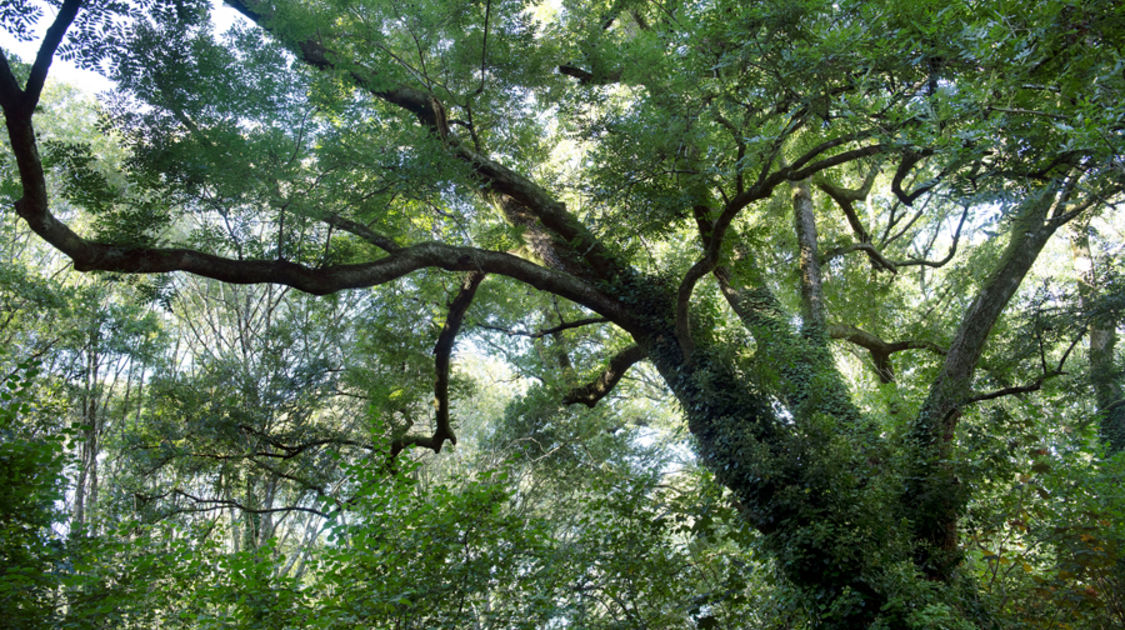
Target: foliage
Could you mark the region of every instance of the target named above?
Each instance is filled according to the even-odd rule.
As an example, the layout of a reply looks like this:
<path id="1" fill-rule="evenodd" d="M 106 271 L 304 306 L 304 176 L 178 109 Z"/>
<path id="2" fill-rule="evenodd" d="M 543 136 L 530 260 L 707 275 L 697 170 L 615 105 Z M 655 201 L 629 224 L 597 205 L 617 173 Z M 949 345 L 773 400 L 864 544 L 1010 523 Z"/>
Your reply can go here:
<path id="1" fill-rule="evenodd" d="M 27 627 L 54 616 L 55 601 L 54 590 L 58 584 L 62 566 L 66 561 L 62 541 L 52 527 L 58 518 L 57 505 L 63 495 L 64 435 L 50 432 L 36 420 L 42 409 L 51 405 L 36 385 L 38 368 L 26 362 L 19 365 L 7 375 L 0 388 L 0 563 L 5 568 L 0 575 L 0 603 L 5 611 L 6 623 Z"/>
<path id="2" fill-rule="evenodd" d="M 220 33 L 204 1 L 0 2 L 0 16 L 17 41 L 36 42 L 31 65 L 0 56 L 0 98 L 8 133 L 0 165 L 0 196 L 16 210 L 0 226 L 0 339 L 8 349 L 3 414 L 5 600 L 20 614 L 71 627 L 787 627 L 828 628 L 1113 627 L 1122 623 L 1121 449 L 1125 447 L 1119 331 L 1125 11 L 1109 0 L 956 3 L 836 0 L 660 2 L 228 1 L 240 17 Z M 50 58 L 104 71 L 116 87 L 98 103 L 47 83 Z"/>

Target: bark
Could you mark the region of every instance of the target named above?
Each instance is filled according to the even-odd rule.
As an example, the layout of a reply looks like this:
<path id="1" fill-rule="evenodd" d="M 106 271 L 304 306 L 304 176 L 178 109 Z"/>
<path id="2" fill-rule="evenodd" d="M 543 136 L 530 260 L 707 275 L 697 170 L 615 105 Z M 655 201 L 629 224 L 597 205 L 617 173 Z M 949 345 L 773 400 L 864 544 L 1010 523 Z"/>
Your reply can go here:
<path id="1" fill-rule="evenodd" d="M 645 358 L 645 354 L 641 346 L 633 345 L 623 350 L 612 357 L 606 370 L 595 380 L 583 386 L 571 390 L 563 399 L 564 404 L 575 404 L 580 403 L 592 408 L 606 395 L 608 394 L 631 366 Z"/>
<path id="2" fill-rule="evenodd" d="M 807 180 L 792 184 L 793 194 L 794 222 L 798 245 L 798 254 L 801 285 L 801 295 L 803 331 L 806 337 L 822 339 L 826 332 L 826 317 L 816 223 L 813 204 Z"/>
<path id="3" fill-rule="evenodd" d="M 721 251 L 731 224 L 740 212 L 753 202 L 768 198 L 778 186 L 785 182 L 801 181 L 829 168 L 881 153 L 888 149 L 882 144 L 873 144 L 842 152 L 827 158 L 817 159 L 826 152 L 843 144 L 845 139 L 836 139 L 821 144 L 809 150 L 792 164 L 781 167 L 771 173 L 772 162 L 766 164 L 755 184 L 731 198 L 724 205 L 714 221 L 706 220 L 707 208 L 693 208 L 704 242 L 703 256 L 690 268 L 681 281 L 676 295 L 675 335 L 685 358 L 690 361 L 694 348 L 689 315 L 691 297 L 697 282 L 718 268 Z"/>
<path id="4" fill-rule="evenodd" d="M 972 378 L 991 330 L 1059 223 L 1051 220 L 1051 211 L 1064 205 L 1066 194 L 1051 186 L 1025 201 L 1009 230 L 1009 241 L 998 264 L 963 316 L 940 371 L 930 388 L 926 399 L 908 431 L 908 443 L 910 467 L 901 501 L 904 516 L 911 521 L 915 540 L 918 544 L 916 562 L 931 579 L 948 581 L 961 558 L 957 540 L 957 522 L 967 500 L 966 493 L 949 465 L 954 430 L 962 409 L 971 397 Z"/>
<path id="5" fill-rule="evenodd" d="M 844 213 L 849 224 L 860 243 L 871 243 L 871 237 L 855 210 L 854 203 L 866 201 L 879 169 L 871 169 L 860 188 L 854 190 L 841 188 L 824 179 L 817 180 L 817 187 L 830 196 L 837 205 Z"/>
<path id="6" fill-rule="evenodd" d="M 869 332 L 852 325 L 844 324 L 832 324 L 828 326 L 828 335 L 834 339 L 843 339 L 868 350 L 872 357 L 876 372 L 881 382 L 886 383 L 893 382 L 895 377 L 890 355 L 907 350 L 926 350 L 935 354 L 944 355 L 946 351 L 933 342 L 918 340 L 904 340 L 893 342 L 888 342 Z"/>
<path id="7" fill-rule="evenodd" d="M 1087 326 L 1090 378 L 1095 396 L 1096 413 L 1099 423 L 1099 433 L 1110 457 L 1125 448 L 1125 400 L 1114 358 L 1117 322 L 1115 318 L 1106 314 L 1094 312 L 1099 286 L 1098 276 L 1100 261 L 1095 260 L 1091 252 L 1088 224 L 1077 224 L 1071 232 L 1071 247 L 1076 268 L 1079 273 L 1079 297 L 1080 309 L 1090 318 Z"/>
<path id="8" fill-rule="evenodd" d="M 673 336 L 667 332 L 646 339 L 644 350 L 682 404 L 702 462 L 715 472 L 717 480 L 730 490 L 744 518 L 763 534 L 780 570 L 808 599 L 836 609 L 820 621 L 819 628 L 863 628 L 873 623 L 887 599 L 880 585 L 880 569 L 870 565 L 896 537 L 890 515 L 878 505 L 869 474 L 878 447 L 842 451 L 834 445 L 839 435 L 853 432 L 849 418 L 839 419 L 831 416 L 831 404 L 824 405 L 828 415 L 817 415 L 814 422 L 798 417 L 793 421 L 780 418 L 770 397 L 745 384 L 732 365 L 702 346 L 690 363 L 685 361 Z M 843 545 L 838 537 L 822 535 L 827 531 L 847 536 L 852 542 Z M 864 436 L 859 443 L 878 444 L 878 437 Z M 844 478 L 829 471 L 851 470 Z"/>
<path id="9" fill-rule="evenodd" d="M 460 322 L 483 273 L 504 275 L 585 306 L 629 332 L 638 345 L 612 359 L 607 373 L 577 400 L 597 402 L 632 362 L 643 356 L 651 360 L 681 404 L 704 463 L 733 494 L 748 521 L 762 532 L 783 573 L 812 600 L 839 605 L 834 617 L 820 627 L 863 628 L 880 615 L 892 579 L 871 564 L 905 560 L 897 544 L 908 535 L 918 542 L 915 562 L 933 578 L 948 581 L 957 562 L 955 526 L 965 500 L 947 465 L 951 438 L 989 332 L 1058 223 L 1047 220 L 1052 196 L 1030 201 L 1013 227 L 1007 251 L 963 318 L 941 370 L 909 434 L 913 462 L 896 512 L 882 500 L 900 492 L 878 484 L 898 477 L 886 473 L 885 447 L 873 424 L 855 408 L 824 340 L 827 329 L 815 220 L 806 183 L 796 184 L 794 202 L 806 335 L 797 335 L 762 281 L 738 287 L 722 258 L 730 225 L 749 204 L 769 197 L 781 183 L 802 181 L 832 167 L 901 148 L 869 143 L 872 133 L 835 138 L 817 145 L 787 166 L 773 168 L 784 141 L 802 122 L 784 132 L 753 183 L 744 185 L 715 212 L 700 211 L 703 253 L 682 279 L 674 295 L 659 282 L 646 279 L 613 256 L 567 208 L 538 185 L 459 140 L 449 129 L 445 107 L 432 93 L 407 85 L 389 85 L 376 71 L 338 58 L 329 39 L 284 42 L 309 66 L 342 73 L 370 95 L 409 114 L 439 140 L 448 157 L 468 165 L 480 180 L 483 197 L 499 206 L 510 223 L 520 227 L 541 264 L 498 252 L 434 243 L 402 246 L 342 218 L 325 220 L 383 249 L 386 255 L 369 263 L 316 268 L 275 260 L 236 260 L 192 250 L 124 247 L 85 240 L 51 215 L 31 117 L 50 58 L 79 3 L 68 1 L 41 51 L 27 88 L 21 91 L 6 64 L 0 67 L 0 98 L 24 190 L 16 211 L 38 235 L 72 259 L 76 269 L 142 273 L 185 271 L 231 283 L 279 283 L 317 294 L 386 283 L 426 267 L 468 273 L 435 349 L 437 428 L 433 436 L 403 440 L 437 449 L 453 435 L 448 425 L 448 361 Z M 745 372 L 724 352 L 693 338 L 689 319 L 693 289 L 709 273 L 717 278 L 724 297 L 758 342 L 754 360 L 778 375 L 776 392 L 747 381 Z M 901 186 L 926 151 L 906 151 L 891 183 L 894 193 L 908 205 L 933 186 L 928 183 L 908 194 Z M 284 33 L 266 2 L 233 0 L 227 3 L 284 41 Z M 225 500 L 200 499 L 177 491 L 206 510 L 233 508 L 257 514 L 312 508 L 256 508 Z M 861 225 L 857 232 L 863 244 L 870 237 Z"/>
<path id="10" fill-rule="evenodd" d="M 626 271 L 598 239 L 557 200 L 532 181 L 468 146 L 450 133 L 444 104 L 429 92 L 407 85 L 386 86 L 386 80 L 377 72 L 342 57 L 331 48 L 331 42 L 312 40 L 294 41 L 285 37 L 283 25 L 277 24 L 273 8 L 267 3 L 251 0 L 227 0 L 227 4 L 290 46 L 304 62 L 318 69 L 336 70 L 343 66 L 355 85 L 387 103 L 411 113 L 445 143 L 451 156 L 468 164 L 483 181 L 482 193 L 499 206 L 511 224 L 525 228 L 525 240 L 532 250 L 547 264 L 583 279 L 610 282 Z"/>
<path id="11" fill-rule="evenodd" d="M 478 272 L 465 275 L 458 294 L 450 304 L 447 317 L 434 349 L 435 359 L 435 383 L 434 388 L 435 428 L 431 436 L 415 435 L 408 435 L 394 439 L 391 448 L 391 457 L 395 456 L 408 446 L 421 446 L 439 453 L 446 441 L 456 445 L 457 441 L 450 422 L 449 384 L 451 356 L 455 340 L 468 309 L 485 274 Z"/>

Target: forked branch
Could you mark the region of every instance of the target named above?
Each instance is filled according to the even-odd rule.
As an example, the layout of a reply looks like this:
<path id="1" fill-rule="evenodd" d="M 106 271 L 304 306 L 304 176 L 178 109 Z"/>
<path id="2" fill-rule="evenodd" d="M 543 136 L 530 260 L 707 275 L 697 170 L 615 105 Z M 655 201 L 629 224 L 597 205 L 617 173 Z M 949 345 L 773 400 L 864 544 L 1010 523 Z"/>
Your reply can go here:
<path id="1" fill-rule="evenodd" d="M 1006 387 L 990 392 L 974 395 L 968 398 L 967 403 L 972 403 L 1000 398 L 1008 396 L 1034 392 L 1040 390 L 1047 380 L 1066 374 L 1063 368 L 1075 347 L 1085 336 L 1085 330 L 1083 333 L 1075 337 L 1068 346 L 1053 369 L 1049 369 L 1043 357 L 1043 373 L 1033 381 L 1025 385 Z"/>
<path id="2" fill-rule="evenodd" d="M 908 350 L 926 350 L 934 354 L 945 355 L 945 350 L 935 343 L 921 340 L 903 340 L 895 342 L 887 342 L 874 334 L 852 325 L 838 324 L 828 325 L 828 335 L 834 339 L 846 340 L 867 350 L 871 355 L 876 372 L 881 382 L 886 383 L 893 382 L 895 378 L 893 367 L 890 360 L 892 354 Z"/>
<path id="3" fill-rule="evenodd" d="M 906 193 L 902 186 L 905 179 L 916 164 L 933 153 L 931 149 L 922 151 L 906 151 L 892 179 L 891 186 L 893 192 L 899 200 L 907 206 L 912 206 L 914 201 L 919 197 L 936 186 L 936 180 L 920 186 L 910 193 Z"/>
<path id="4" fill-rule="evenodd" d="M 632 365 L 646 358 L 646 354 L 640 346 L 632 345 L 612 357 L 605 371 L 589 384 L 571 390 L 562 401 L 566 405 L 580 403 L 592 408 L 605 396 L 609 393 Z"/>
<path id="5" fill-rule="evenodd" d="M 855 210 L 854 205 L 857 202 L 865 201 L 870 192 L 872 186 L 879 169 L 874 167 L 869 173 L 860 187 L 856 189 L 848 189 L 837 186 L 825 179 L 817 180 L 817 186 L 832 198 L 845 214 L 848 222 L 860 243 L 871 243 L 871 238 Z"/>

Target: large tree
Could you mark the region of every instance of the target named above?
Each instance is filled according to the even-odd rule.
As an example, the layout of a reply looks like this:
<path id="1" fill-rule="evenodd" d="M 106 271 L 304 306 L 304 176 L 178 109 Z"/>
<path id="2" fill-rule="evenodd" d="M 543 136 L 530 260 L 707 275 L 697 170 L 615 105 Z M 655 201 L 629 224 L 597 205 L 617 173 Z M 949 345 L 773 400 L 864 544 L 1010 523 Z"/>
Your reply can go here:
<path id="1" fill-rule="evenodd" d="M 907 624 L 917 601 L 949 623 L 976 613 L 959 580 L 958 520 L 971 496 L 957 430 L 976 403 L 1037 390 L 1063 370 L 1069 349 L 988 343 L 1024 279 L 1061 225 L 1107 211 L 1122 199 L 1125 17 L 1115 2 L 829 2 L 524 2 L 229 1 L 248 22 L 221 39 L 210 30 L 206 2 L 48 2 L 54 16 L 30 68 L 0 56 L 0 97 L 21 188 L 14 208 L 32 230 L 85 271 L 156 273 L 184 271 L 231 283 L 276 283 L 315 294 L 391 285 L 375 295 L 391 308 L 409 307 L 412 294 L 450 283 L 449 309 L 436 336 L 433 432 L 420 434 L 408 414 L 388 423 L 390 453 L 456 441 L 449 395 L 451 350 L 467 314 L 495 326 L 523 308 L 532 339 L 554 339 L 565 402 L 597 405 L 636 362 L 650 361 L 679 402 L 701 459 L 728 489 L 744 518 L 761 532 L 782 573 L 815 605 L 825 628 Z M 54 56 L 108 71 L 118 87 L 106 117 L 133 150 L 126 180 L 115 183 L 77 168 L 84 147 L 38 147 L 33 119 Z M 39 5 L 16 0 L 0 12 L 15 35 L 29 39 Z M 59 195 L 91 213 L 82 227 L 51 208 Z M 511 293 L 518 284 L 559 299 L 551 305 Z M 871 367 L 867 376 L 843 369 L 855 356 Z"/>

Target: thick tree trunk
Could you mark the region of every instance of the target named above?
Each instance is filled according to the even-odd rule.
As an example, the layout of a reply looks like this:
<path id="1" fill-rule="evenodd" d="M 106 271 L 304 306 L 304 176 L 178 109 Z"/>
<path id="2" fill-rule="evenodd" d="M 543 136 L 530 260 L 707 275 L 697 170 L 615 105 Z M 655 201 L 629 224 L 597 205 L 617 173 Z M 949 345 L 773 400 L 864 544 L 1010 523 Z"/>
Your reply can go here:
<path id="1" fill-rule="evenodd" d="M 821 628 L 864 628 L 874 622 L 887 598 L 879 585 L 879 569 L 870 565 L 873 558 L 885 559 L 899 536 L 888 511 L 878 504 L 878 489 L 867 457 L 871 451 L 854 447 L 869 438 L 857 439 L 852 423 L 824 414 L 812 414 L 807 418 L 784 419 L 769 398 L 748 385 L 731 365 L 704 347 L 695 349 L 690 365 L 686 364 L 670 331 L 646 340 L 645 350 L 683 405 L 703 462 L 715 473 L 718 481 L 730 489 L 744 517 L 762 533 L 783 574 L 822 610 Z"/>

